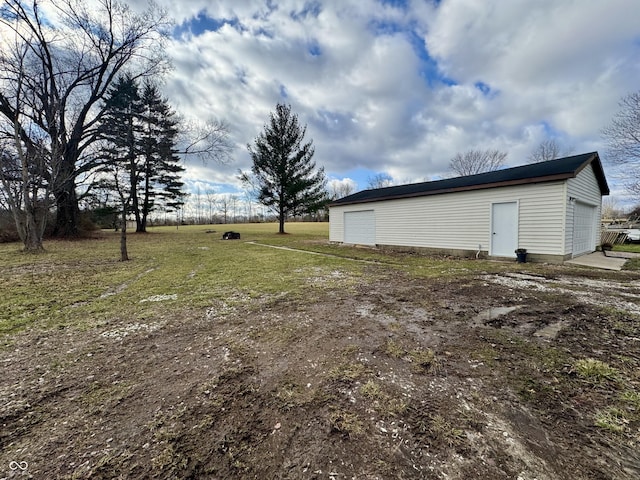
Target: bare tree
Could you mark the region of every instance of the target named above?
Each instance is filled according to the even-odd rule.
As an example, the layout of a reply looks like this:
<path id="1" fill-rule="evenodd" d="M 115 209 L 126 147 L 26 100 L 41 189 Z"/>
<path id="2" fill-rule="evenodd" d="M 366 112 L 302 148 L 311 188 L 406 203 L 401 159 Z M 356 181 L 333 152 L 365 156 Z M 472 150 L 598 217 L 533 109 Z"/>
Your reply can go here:
<path id="1" fill-rule="evenodd" d="M 237 218 L 237 207 L 238 197 L 234 195 L 231 195 L 230 199 L 232 212 L 232 223 L 235 223 Z"/>
<path id="2" fill-rule="evenodd" d="M 218 200 L 218 206 L 222 213 L 223 219 L 223 223 L 227 225 L 230 210 L 232 205 L 232 197 L 229 195 L 221 195 Z"/>
<path id="3" fill-rule="evenodd" d="M 609 148 L 609 155 L 611 159 L 619 163 L 630 164 L 635 166 L 640 165 L 640 91 L 624 96 L 619 103 L 620 110 L 616 114 L 610 124 L 601 131 L 606 140 Z"/>
<path id="4" fill-rule="evenodd" d="M 214 190 L 208 190 L 205 192 L 205 196 L 208 207 L 208 223 L 213 223 L 213 211 L 217 200 L 215 194 Z"/>
<path id="5" fill-rule="evenodd" d="M 0 0 L 0 22 L 4 34 L 0 52 L 0 117 L 5 118 L 0 127 L 7 134 L 7 124 L 19 123 L 16 127 L 28 152 L 44 133 L 48 159 L 57 169 L 49 167 L 49 180 L 55 199 L 57 217 L 54 232 L 60 236 L 76 236 L 78 232 L 78 217 L 79 211 L 76 180 L 96 168 L 95 157 L 90 154 L 91 147 L 97 140 L 96 124 L 103 113 L 100 102 L 118 74 L 127 67 L 135 78 L 162 72 L 166 66 L 162 38 L 168 25 L 162 12 L 152 4 L 144 14 L 136 15 L 123 3 L 116 0 L 97 0 L 89 3 L 78 0 Z M 15 101 L 18 96 L 24 98 L 22 102 Z M 7 32 L 14 33 L 10 39 Z M 24 61 L 17 61 L 22 55 Z"/>
<path id="6" fill-rule="evenodd" d="M 356 183 L 352 180 L 348 178 L 340 180 L 335 179 L 329 180 L 327 184 L 329 197 L 334 200 L 345 197 L 353 193 L 356 189 Z"/>
<path id="7" fill-rule="evenodd" d="M 38 252 L 43 250 L 42 240 L 47 221 L 50 202 L 51 189 L 43 167 L 46 158 L 43 149 L 30 148 L 28 152 L 23 144 L 17 137 L 12 149 L 6 142 L 0 153 L 0 184 L 2 188 L 2 195 L 13 217 L 18 235 L 23 243 L 25 252 Z"/>
<path id="8" fill-rule="evenodd" d="M 622 216 L 622 212 L 616 199 L 612 197 L 607 197 L 602 199 L 602 208 L 601 215 L 602 219 L 615 220 Z"/>
<path id="9" fill-rule="evenodd" d="M 385 188 L 393 185 L 393 178 L 389 174 L 385 173 L 378 173 L 368 178 L 368 183 L 367 188 L 370 189 Z"/>
<path id="10" fill-rule="evenodd" d="M 121 225 L 120 246 L 120 261 L 129 261 L 127 245 L 127 213 L 129 210 L 132 198 L 130 189 L 127 185 L 127 179 L 128 173 L 118 165 L 115 165 L 112 170 L 113 179 L 113 183 L 120 200 Z"/>
<path id="11" fill-rule="evenodd" d="M 609 158 L 615 163 L 626 167 L 625 176 L 627 180 L 625 185 L 628 192 L 636 198 L 640 193 L 640 91 L 626 95 L 619 103 L 620 110 L 616 114 L 609 125 L 602 130 L 602 134 L 607 142 Z"/>
<path id="12" fill-rule="evenodd" d="M 47 140 L 35 123 L 21 112 L 32 107 L 33 100 L 25 91 L 23 85 L 26 79 L 21 76 L 16 76 L 11 97 L 0 97 L 0 112 L 7 110 L 14 112 L 12 119 L 0 117 L 0 187 L 14 219 L 17 231 L 26 251 L 34 252 L 43 251 L 42 240 L 47 221 L 55 167 L 50 155 L 54 152 L 47 150 Z M 28 49 L 23 46 L 21 50 L 14 50 L 14 68 L 20 70 L 27 61 Z"/>
<path id="13" fill-rule="evenodd" d="M 627 180 L 624 184 L 627 193 L 631 196 L 636 200 L 640 197 L 640 176 L 638 172 L 635 172 L 636 178 Z"/>
<path id="14" fill-rule="evenodd" d="M 505 160 L 508 153 L 489 149 L 487 150 L 470 150 L 466 152 L 456 154 L 451 160 L 449 164 L 449 169 L 458 176 L 465 176 L 498 170 L 505 166 Z"/>
<path id="15" fill-rule="evenodd" d="M 562 148 L 556 139 L 548 139 L 541 142 L 531 153 L 528 158 L 529 163 L 537 163 L 558 158 L 564 157 L 571 154 L 572 148 Z"/>
<path id="16" fill-rule="evenodd" d="M 228 126 L 225 122 L 213 119 L 208 120 L 203 122 L 194 120 L 187 120 L 183 118 L 180 121 L 180 144 L 177 153 L 184 157 L 188 156 L 199 158 L 203 163 L 211 160 L 220 163 L 229 163 L 234 146 L 229 137 L 229 130 Z"/>
<path id="17" fill-rule="evenodd" d="M 199 184 L 196 184 L 196 192 L 193 197 L 195 205 L 195 224 L 202 224 L 202 196 Z"/>
<path id="18" fill-rule="evenodd" d="M 246 212 L 246 221 L 248 222 L 252 222 L 253 216 L 253 197 L 250 191 L 249 191 L 245 189 L 243 193 L 244 193 L 243 199 L 244 201 Z"/>

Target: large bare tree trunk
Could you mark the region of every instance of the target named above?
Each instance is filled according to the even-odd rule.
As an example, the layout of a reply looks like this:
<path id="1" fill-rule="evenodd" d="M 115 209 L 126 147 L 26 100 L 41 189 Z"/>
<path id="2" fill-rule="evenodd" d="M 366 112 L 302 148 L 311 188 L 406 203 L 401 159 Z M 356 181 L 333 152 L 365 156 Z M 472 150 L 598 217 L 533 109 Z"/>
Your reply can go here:
<path id="1" fill-rule="evenodd" d="M 25 235 L 23 240 L 25 251 L 36 253 L 44 251 L 42 240 L 42 236 L 40 233 L 40 229 L 34 213 L 27 212 L 25 220 Z"/>
<path id="2" fill-rule="evenodd" d="M 12 206 L 11 208 L 19 237 L 23 243 L 24 247 L 24 251 L 32 253 L 38 253 L 44 251 L 42 239 L 42 219 L 37 218 L 37 214 L 31 207 L 27 207 L 27 211 L 22 210 L 16 206 Z"/>
<path id="3" fill-rule="evenodd" d="M 31 182 L 32 178 L 30 169 L 34 169 L 38 162 L 34 159 L 35 151 L 30 155 L 25 150 L 20 139 L 20 131 L 19 124 L 16 118 L 14 125 L 14 139 L 17 157 L 20 165 L 20 198 L 16 198 L 11 194 L 12 189 L 5 184 L 5 193 L 7 194 L 18 232 L 20 237 L 23 242 L 25 251 L 35 253 L 43 251 L 42 237 L 46 223 L 47 208 L 38 208 L 39 199 L 38 194 L 38 181 Z M 47 204 L 48 191 L 42 201 Z"/>
<path id="4" fill-rule="evenodd" d="M 75 181 L 69 180 L 53 194 L 56 200 L 56 218 L 53 233 L 55 237 L 70 238 L 78 237 L 80 233 L 78 226 L 79 212 L 78 201 L 75 188 Z"/>

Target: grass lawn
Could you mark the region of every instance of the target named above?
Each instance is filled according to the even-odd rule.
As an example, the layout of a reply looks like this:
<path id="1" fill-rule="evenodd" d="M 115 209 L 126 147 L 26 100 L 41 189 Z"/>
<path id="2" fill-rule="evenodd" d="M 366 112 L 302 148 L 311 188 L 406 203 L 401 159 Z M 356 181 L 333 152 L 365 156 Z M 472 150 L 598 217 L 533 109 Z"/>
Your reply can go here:
<path id="1" fill-rule="evenodd" d="M 446 478 L 458 480 L 494 478 L 591 478 L 635 480 L 640 472 L 640 411 L 638 338 L 640 334 L 640 274 L 571 266 L 455 258 L 329 244 L 327 223 L 288 223 L 286 235 L 277 235 L 277 224 L 210 225 L 150 228 L 149 234 L 129 234 L 129 262 L 119 262 L 119 233 L 104 230 L 92 240 L 46 241 L 44 254 L 22 254 L 20 244 L 0 244 L 0 399 L 0 477 L 10 462 L 28 462 L 28 474 L 35 478 Z M 221 240 L 228 229 L 241 233 L 241 240 Z"/>
<path id="2" fill-rule="evenodd" d="M 150 318 L 170 309 L 207 307 L 213 297 L 228 304 L 267 295 L 308 296 L 302 280 L 312 276 L 321 276 L 334 269 L 346 272 L 354 284 L 367 262 L 383 265 L 421 277 L 461 277 L 479 272 L 494 272 L 525 267 L 517 264 L 418 255 L 336 245 L 328 242 L 328 223 L 287 223 L 285 236 L 277 234 L 277 223 L 260 224 L 208 225 L 169 227 L 151 227 L 148 234 L 128 234 L 129 262 L 119 262 L 119 232 L 103 231 L 95 239 L 75 241 L 45 241 L 45 253 L 36 255 L 21 253 L 21 243 L 0 244 L 0 286 L 4 293 L 0 299 L 0 333 L 15 332 L 28 327 L 44 328 L 72 326 L 83 328 L 97 325 L 116 317 L 138 320 Z M 241 232 L 241 240 L 221 241 L 222 233 L 228 230 Z M 325 254 L 315 255 L 288 250 L 267 248 L 265 245 Z M 528 270 L 540 271 L 545 267 L 527 263 Z M 623 245 L 624 249 L 640 251 L 640 245 Z"/>
<path id="3" fill-rule="evenodd" d="M 613 250 L 623 252 L 640 253 L 640 243 L 627 243 L 620 245 L 614 245 Z M 635 258 L 629 260 L 624 267 L 625 270 L 640 270 L 640 258 Z"/>
<path id="4" fill-rule="evenodd" d="M 27 327 L 48 328 L 97 326 L 114 317 L 138 320 L 152 317 L 170 309 L 207 307 L 214 298 L 229 304 L 266 295 L 302 296 L 310 293 L 302 287 L 309 276 L 320 276 L 336 269 L 347 273 L 352 282 L 356 282 L 367 262 L 379 263 L 410 272 L 418 276 L 447 276 L 506 268 L 504 264 L 472 260 L 428 259 L 423 256 L 333 245 L 328 243 L 328 223 L 287 223 L 285 236 L 277 234 L 277 224 L 208 225 L 150 228 L 148 234 L 128 234 L 129 262 L 119 262 L 119 233 L 104 230 L 96 239 L 73 241 L 45 241 L 45 253 L 36 255 L 22 253 L 18 243 L 0 245 L 0 286 L 4 293 L 0 301 L 0 333 L 15 332 Z M 241 240 L 221 240 L 222 232 L 233 230 L 241 233 Z M 321 255 L 264 247 L 268 245 L 327 254 Z"/>
<path id="5" fill-rule="evenodd" d="M 46 253 L 35 255 L 22 253 L 18 243 L 0 245 L 0 287 L 4 293 L 0 299 L 0 333 L 12 332 L 27 327 L 57 327 L 70 326 L 83 327 L 99 324 L 114 316 L 140 319 L 157 315 L 159 309 L 196 308 L 208 305 L 213 297 L 232 302 L 236 299 L 287 292 L 294 295 L 300 293 L 298 278 L 316 270 L 327 270 L 344 263 L 356 275 L 359 269 L 358 263 L 267 248 L 250 244 L 246 241 L 293 245 L 327 238 L 327 224 L 287 224 L 290 236 L 277 236 L 275 224 L 188 226 L 150 228 L 148 234 L 128 235 L 129 262 L 119 262 L 119 233 L 104 230 L 98 239 L 75 241 L 45 241 Z M 231 228 L 242 233 L 241 241 L 221 241 L 222 232 Z M 296 269 L 291 268 L 291 257 L 295 257 Z"/>

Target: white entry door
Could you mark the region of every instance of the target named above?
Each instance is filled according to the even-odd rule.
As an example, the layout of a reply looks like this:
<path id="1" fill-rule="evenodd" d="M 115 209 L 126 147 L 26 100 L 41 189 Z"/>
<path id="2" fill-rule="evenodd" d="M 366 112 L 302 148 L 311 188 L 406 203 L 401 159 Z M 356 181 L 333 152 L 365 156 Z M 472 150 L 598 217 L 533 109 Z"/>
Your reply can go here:
<path id="1" fill-rule="evenodd" d="M 518 202 L 506 202 L 504 203 L 496 203 L 492 204 L 491 227 L 491 256 L 515 257 L 515 249 L 518 248 Z"/>

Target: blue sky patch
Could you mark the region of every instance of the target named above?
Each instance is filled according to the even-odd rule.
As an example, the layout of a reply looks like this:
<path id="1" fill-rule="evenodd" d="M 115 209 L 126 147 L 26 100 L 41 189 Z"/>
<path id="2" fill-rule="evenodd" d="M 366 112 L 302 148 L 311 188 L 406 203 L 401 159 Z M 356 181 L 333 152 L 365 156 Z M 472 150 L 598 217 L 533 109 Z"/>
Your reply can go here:
<path id="1" fill-rule="evenodd" d="M 438 68 L 437 61 L 430 56 L 425 43 L 425 39 L 410 25 L 405 25 L 395 22 L 380 21 L 376 19 L 369 22 L 369 29 L 378 36 L 387 35 L 403 35 L 411 45 L 413 49 L 420 61 L 420 69 L 419 74 L 425 81 L 429 87 L 433 87 L 438 84 L 442 84 L 450 86 L 458 84 L 456 81 L 443 75 Z"/>
<path id="2" fill-rule="evenodd" d="M 328 178 L 334 178 L 340 180 L 345 178 L 349 178 L 353 180 L 357 183 L 358 187 L 356 191 L 364 190 L 368 188 L 369 181 L 378 174 L 387 175 L 385 172 L 379 172 L 374 170 L 363 168 L 356 169 L 352 169 L 342 173 L 338 174 L 331 172 L 327 172 Z"/>
<path id="3" fill-rule="evenodd" d="M 204 10 L 199 12 L 197 16 L 187 21 L 176 27 L 175 32 L 175 36 L 178 37 L 185 33 L 190 33 L 195 36 L 198 36 L 208 31 L 217 31 L 225 25 L 229 25 L 235 28 L 239 27 L 239 22 L 237 18 L 227 19 L 216 19 L 208 16 Z"/>
<path id="4" fill-rule="evenodd" d="M 255 32 L 256 36 L 260 36 L 272 39 L 274 38 L 274 34 L 266 29 L 264 28 L 260 28 Z"/>
<path id="5" fill-rule="evenodd" d="M 457 84 L 456 81 L 443 75 L 438 67 L 437 61 L 430 56 L 426 46 L 424 38 L 415 31 L 415 29 L 412 29 L 406 32 L 406 35 L 420 61 L 420 75 L 431 88 L 438 84 L 444 84 L 448 86 L 452 86 Z"/>
<path id="6" fill-rule="evenodd" d="M 400 24 L 396 22 L 379 20 L 380 19 L 374 19 L 369 22 L 369 29 L 377 36 L 388 35 L 392 35 L 401 32 L 405 32 L 405 26 Z"/>
<path id="7" fill-rule="evenodd" d="M 386 5 L 405 10 L 408 8 L 408 4 L 407 0 L 379 0 L 379 1 L 382 5 Z"/>
<path id="8" fill-rule="evenodd" d="M 313 57 L 318 57 L 322 55 L 322 51 L 318 42 L 314 40 L 308 44 L 307 49 L 308 53 Z"/>
<path id="9" fill-rule="evenodd" d="M 297 11 L 292 11 L 290 14 L 291 18 L 295 20 L 302 20 L 306 19 L 310 17 L 317 18 L 322 11 L 322 6 L 320 2 L 312 1 L 310 2 L 306 2 L 301 10 Z"/>
<path id="10" fill-rule="evenodd" d="M 544 133 L 547 138 L 558 138 L 562 136 L 562 133 L 553 127 L 550 123 L 546 121 L 544 121 L 540 122 L 540 124 L 543 128 Z"/>
<path id="11" fill-rule="evenodd" d="M 479 81 L 474 84 L 474 85 L 479 91 L 483 93 L 484 96 L 488 96 L 490 95 L 492 91 L 489 85 L 483 82 Z"/>

